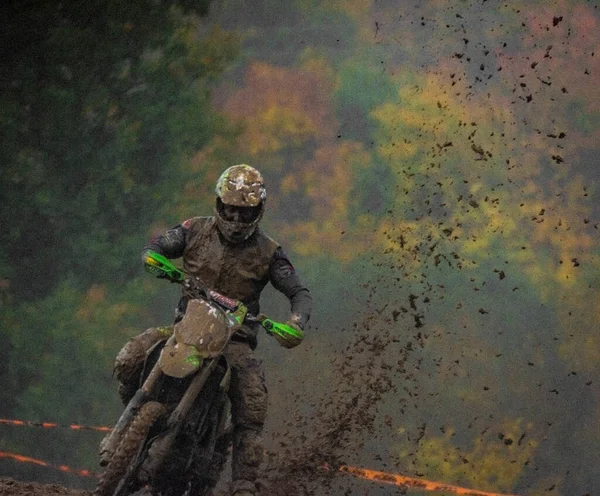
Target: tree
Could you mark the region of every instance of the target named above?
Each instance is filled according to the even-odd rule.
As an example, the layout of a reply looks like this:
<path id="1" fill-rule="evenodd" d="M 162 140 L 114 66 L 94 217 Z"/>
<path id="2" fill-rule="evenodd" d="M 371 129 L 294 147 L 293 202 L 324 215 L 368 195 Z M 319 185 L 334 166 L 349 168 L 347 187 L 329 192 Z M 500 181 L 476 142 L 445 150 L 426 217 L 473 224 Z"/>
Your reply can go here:
<path id="1" fill-rule="evenodd" d="M 131 335 L 150 325 L 171 318 L 168 296 L 156 297 L 156 287 L 140 278 L 139 252 L 160 218 L 173 224 L 180 220 L 175 211 L 184 203 L 194 200 L 180 195 L 192 173 L 197 181 L 204 173 L 188 167 L 196 151 L 205 144 L 220 122 L 212 118 L 209 97 L 212 83 L 238 50 L 234 36 L 204 24 L 200 16 L 207 12 L 208 2 L 181 3 L 175 2 L 46 2 L 8 3 L 2 6 L 2 47 L 14 47 L 4 55 L 1 75 L 0 120 L 6 145 L 1 151 L 0 199 L 3 203 L 0 268 L 2 298 L 0 335 L 4 344 L 0 372 L 3 416 L 101 423 L 112 423 L 120 407 L 110 374 L 115 354 Z M 82 438 L 73 453 L 53 451 L 33 437 L 18 434 L 10 441 L 17 452 L 52 459 L 52 455 L 64 457 L 56 462 L 94 464 L 96 444 Z M 32 451 L 41 447 L 48 456 Z"/>

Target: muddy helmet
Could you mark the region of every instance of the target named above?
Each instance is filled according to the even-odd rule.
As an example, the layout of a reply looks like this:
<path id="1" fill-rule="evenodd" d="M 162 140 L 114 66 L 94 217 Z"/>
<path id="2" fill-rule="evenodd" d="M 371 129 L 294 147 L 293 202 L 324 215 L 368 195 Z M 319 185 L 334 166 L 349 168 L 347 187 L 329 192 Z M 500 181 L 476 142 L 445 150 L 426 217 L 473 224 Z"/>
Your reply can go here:
<path id="1" fill-rule="evenodd" d="M 266 191 L 263 178 L 259 171 L 247 164 L 233 165 L 225 170 L 217 181 L 216 190 L 216 199 L 215 216 L 218 228 L 222 234 L 228 241 L 236 243 L 242 242 L 249 238 L 255 231 L 263 215 L 266 197 Z"/>

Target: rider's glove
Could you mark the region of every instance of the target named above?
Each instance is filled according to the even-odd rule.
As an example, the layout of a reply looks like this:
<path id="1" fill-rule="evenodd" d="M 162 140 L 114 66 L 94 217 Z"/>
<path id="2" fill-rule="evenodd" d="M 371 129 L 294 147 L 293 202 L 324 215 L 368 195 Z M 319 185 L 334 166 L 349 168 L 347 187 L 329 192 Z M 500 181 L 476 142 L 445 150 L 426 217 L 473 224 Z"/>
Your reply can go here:
<path id="1" fill-rule="evenodd" d="M 161 270 L 155 264 L 151 262 L 148 256 L 153 251 L 149 250 L 144 250 L 141 255 L 141 259 L 145 269 L 156 277 L 161 279 L 168 278 L 167 273 Z"/>
<path id="2" fill-rule="evenodd" d="M 290 335 L 286 336 L 285 338 L 277 334 L 274 334 L 275 339 L 277 340 L 279 344 L 288 349 L 294 348 L 299 345 L 302 341 L 304 337 L 298 337 Z M 298 331 L 301 336 L 303 336 L 303 329 L 300 323 L 300 315 L 293 314 L 290 319 L 285 324 Z"/>

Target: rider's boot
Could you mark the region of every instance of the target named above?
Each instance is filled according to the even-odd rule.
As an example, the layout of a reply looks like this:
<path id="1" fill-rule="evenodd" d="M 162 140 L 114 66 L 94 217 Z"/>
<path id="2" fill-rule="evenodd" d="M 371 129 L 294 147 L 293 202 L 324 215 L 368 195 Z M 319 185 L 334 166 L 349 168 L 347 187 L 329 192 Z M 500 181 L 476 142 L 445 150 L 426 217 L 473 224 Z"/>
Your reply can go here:
<path id="1" fill-rule="evenodd" d="M 237 480 L 232 482 L 230 496 L 258 496 L 256 484 L 250 481 L 244 480 Z"/>
<path id="2" fill-rule="evenodd" d="M 230 492 L 231 496 L 258 496 L 259 492 L 256 482 L 258 478 L 258 470 L 263 457 L 263 449 L 260 434 L 250 429 L 239 429 L 234 434 L 234 438 L 232 458 L 232 483 Z"/>
<path id="3" fill-rule="evenodd" d="M 105 449 L 105 446 L 111 433 L 109 431 L 104 437 L 100 443 L 99 448 L 100 462 L 100 466 L 105 466 L 108 464 L 109 458 L 108 454 Z"/>

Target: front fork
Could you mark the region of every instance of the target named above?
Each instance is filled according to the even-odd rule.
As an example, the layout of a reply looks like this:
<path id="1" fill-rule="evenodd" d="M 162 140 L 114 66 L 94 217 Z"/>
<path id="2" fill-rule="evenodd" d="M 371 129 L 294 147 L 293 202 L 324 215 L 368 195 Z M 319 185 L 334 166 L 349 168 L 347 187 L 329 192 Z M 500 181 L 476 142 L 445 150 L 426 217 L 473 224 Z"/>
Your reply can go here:
<path id="1" fill-rule="evenodd" d="M 100 451 L 100 466 L 106 466 L 114 454 L 122 438 L 125 431 L 142 406 L 149 400 L 156 384 L 162 375 L 158 361 L 153 367 L 145 381 L 132 398 L 127 405 L 107 439 L 103 441 Z M 173 334 L 166 342 L 170 344 L 175 342 L 175 338 Z"/>
<path id="2" fill-rule="evenodd" d="M 151 448 L 148 456 L 141 469 L 141 475 L 146 482 L 151 479 L 162 465 L 166 457 L 170 452 L 184 422 L 208 379 L 211 375 L 216 367 L 218 359 L 211 359 L 206 361 L 204 367 L 192 380 L 177 406 L 170 415 L 167 424 L 164 435 L 154 441 Z"/>
<path id="3" fill-rule="evenodd" d="M 198 396 L 217 364 L 218 359 L 211 359 L 206 361 L 200 372 L 195 375 L 177 406 L 170 415 L 167 423 L 166 434 L 154 442 L 151 449 L 152 453 L 148 460 L 144 463 L 143 472 L 150 478 L 162 464 L 166 456 L 170 452 L 176 437 L 184 421 L 187 417 Z M 163 374 L 158 362 L 157 362 L 144 382 L 127 405 L 108 438 L 102 445 L 100 454 L 102 467 L 107 465 L 115 452 L 125 431 L 143 404 L 147 402 L 153 395 L 154 388 Z M 176 343 L 174 334 L 167 341 L 165 346 Z"/>

